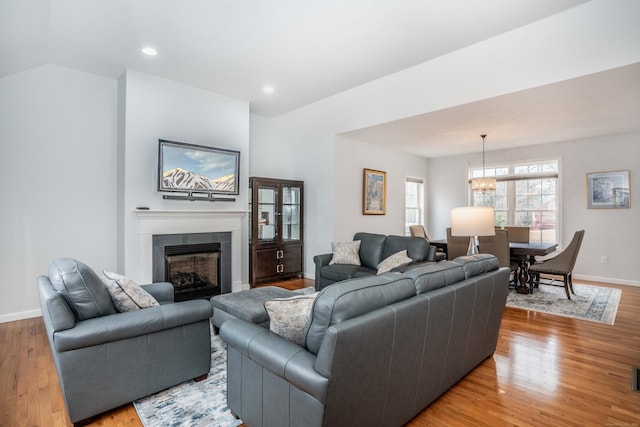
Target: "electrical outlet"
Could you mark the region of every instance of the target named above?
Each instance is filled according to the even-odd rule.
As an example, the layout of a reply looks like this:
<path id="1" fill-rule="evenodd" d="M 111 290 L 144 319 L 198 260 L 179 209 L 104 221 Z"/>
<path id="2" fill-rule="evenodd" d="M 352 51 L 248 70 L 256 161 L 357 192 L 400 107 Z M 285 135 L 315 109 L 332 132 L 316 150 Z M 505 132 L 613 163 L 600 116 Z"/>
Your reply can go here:
<path id="1" fill-rule="evenodd" d="M 608 257 L 606 256 L 601 256 L 600 262 L 603 264 L 608 264 Z"/>

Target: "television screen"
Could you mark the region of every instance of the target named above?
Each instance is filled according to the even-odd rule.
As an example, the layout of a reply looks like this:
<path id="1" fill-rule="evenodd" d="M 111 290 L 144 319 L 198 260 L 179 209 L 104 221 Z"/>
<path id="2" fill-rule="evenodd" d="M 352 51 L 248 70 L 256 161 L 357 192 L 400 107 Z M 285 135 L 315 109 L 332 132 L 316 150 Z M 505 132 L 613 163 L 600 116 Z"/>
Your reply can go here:
<path id="1" fill-rule="evenodd" d="M 159 144 L 159 154 L 158 191 L 195 193 L 239 195 L 239 162 L 240 152 L 232 150 L 165 140 L 160 139 Z"/>

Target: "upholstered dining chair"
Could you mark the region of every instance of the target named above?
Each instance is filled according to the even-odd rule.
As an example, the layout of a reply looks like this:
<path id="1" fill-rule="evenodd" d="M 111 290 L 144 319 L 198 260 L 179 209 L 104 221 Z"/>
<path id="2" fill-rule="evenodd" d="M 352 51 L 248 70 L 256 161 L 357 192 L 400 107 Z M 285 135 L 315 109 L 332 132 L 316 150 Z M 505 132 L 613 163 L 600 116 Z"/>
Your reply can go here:
<path id="1" fill-rule="evenodd" d="M 497 226 L 496 229 L 503 229 L 509 231 L 509 242 L 525 243 L 529 243 L 530 239 L 530 228 L 527 226 L 509 226 L 501 227 Z"/>
<path id="2" fill-rule="evenodd" d="M 570 293 L 575 294 L 572 284 L 572 271 L 574 267 L 585 232 L 584 230 L 577 230 L 568 246 L 556 256 L 538 263 L 531 264 L 529 267 L 529 274 L 533 275 L 531 279 L 537 288 L 540 283 L 540 275 L 545 274 L 563 277 L 565 291 L 568 299 L 571 299 Z"/>
<path id="3" fill-rule="evenodd" d="M 412 225 L 409 227 L 411 236 L 414 237 L 421 237 L 429 241 L 430 240 L 423 225 Z M 445 252 L 441 248 L 437 248 L 435 256 L 436 258 L 436 262 L 446 260 L 447 256 Z"/>
<path id="4" fill-rule="evenodd" d="M 457 236 L 452 236 L 451 232 L 451 228 L 447 228 L 447 259 L 452 260 L 460 256 L 466 256 L 469 246 L 469 237 Z"/>
<path id="5" fill-rule="evenodd" d="M 519 259 L 513 259 L 510 255 L 510 248 L 509 244 L 511 240 L 509 239 L 510 231 L 508 230 L 496 229 L 494 236 L 478 236 L 479 252 L 493 254 L 498 260 L 500 267 L 510 267 L 511 275 L 510 283 L 514 281 L 519 263 Z"/>
<path id="6" fill-rule="evenodd" d="M 478 236 L 479 248 L 479 252 L 484 253 L 493 254 L 498 260 L 500 267 L 510 267 L 509 231 L 505 230 L 501 230 L 496 229 L 494 236 Z"/>

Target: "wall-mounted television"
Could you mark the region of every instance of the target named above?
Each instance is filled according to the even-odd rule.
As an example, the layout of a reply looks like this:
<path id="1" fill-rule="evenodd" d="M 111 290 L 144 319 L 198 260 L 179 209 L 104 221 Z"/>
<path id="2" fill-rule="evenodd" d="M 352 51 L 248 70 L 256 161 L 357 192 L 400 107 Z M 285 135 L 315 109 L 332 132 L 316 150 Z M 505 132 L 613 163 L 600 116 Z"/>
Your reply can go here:
<path id="1" fill-rule="evenodd" d="M 188 197 L 197 197 L 207 196 L 211 198 L 215 195 L 239 195 L 239 170 L 240 152 L 233 150 L 166 140 L 160 139 L 159 144 L 158 167 L 158 192 L 179 192 L 188 193 Z M 173 198 L 168 195 L 164 198 Z"/>

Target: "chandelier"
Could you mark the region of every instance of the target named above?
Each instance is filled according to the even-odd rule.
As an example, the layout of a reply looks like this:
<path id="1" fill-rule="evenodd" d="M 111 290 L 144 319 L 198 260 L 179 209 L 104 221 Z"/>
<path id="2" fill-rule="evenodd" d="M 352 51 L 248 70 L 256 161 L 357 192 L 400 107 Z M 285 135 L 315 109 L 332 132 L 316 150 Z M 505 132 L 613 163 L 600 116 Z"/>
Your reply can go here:
<path id="1" fill-rule="evenodd" d="M 485 195 L 490 194 L 496 190 L 496 179 L 489 177 L 485 177 L 485 139 L 487 134 L 481 135 L 483 144 L 482 155 L 483 153 L 483 174 L 482 178 L 473 178 L 471 181 L 471 187 L 472 191 Z"/>

